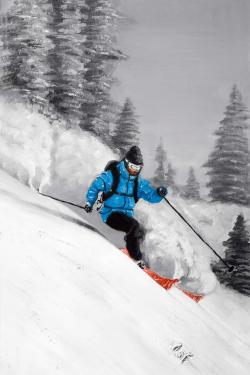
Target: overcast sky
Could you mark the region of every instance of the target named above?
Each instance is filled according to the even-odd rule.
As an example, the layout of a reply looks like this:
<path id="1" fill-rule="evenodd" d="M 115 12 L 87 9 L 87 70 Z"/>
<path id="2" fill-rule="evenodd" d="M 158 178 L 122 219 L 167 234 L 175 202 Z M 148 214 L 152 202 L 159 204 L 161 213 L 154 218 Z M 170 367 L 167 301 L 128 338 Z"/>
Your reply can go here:
<path id="1" fill-rule="evenodd" d="M 169 159 L 179 171 L 178 180 L 186 180 L 186 171 L 190 166 L 199 167 L 206 159 L 214 143 L 213 133 L 223 116 L 224 109 L 227 104 L 232 86 L 235 82 L 241 91 L 246 104 L 250 107 L 249 96 L 249 70 L 248 55 L 250 18 L 249 13 L 249 0 L 122 0 L 122 11 L 136 22 L 119 29 L 118 46 L 131 57 L 129 61 L 122 63 L 117 71 L 120 83 L 114 90 L 115 96 L 122 102 L 127 95 L 132 98 L 140 116 L 143 149 L 147 163 L 146 172 L 155 167 L 153 160 L 155 149 L 162 135 L 167 150 Z"/>
<path id="2" fill-rule="evenodd" d="M 0 12 L 3 11 L 4 11 L 12 4 L 14 0 L 0 0 Z"/>

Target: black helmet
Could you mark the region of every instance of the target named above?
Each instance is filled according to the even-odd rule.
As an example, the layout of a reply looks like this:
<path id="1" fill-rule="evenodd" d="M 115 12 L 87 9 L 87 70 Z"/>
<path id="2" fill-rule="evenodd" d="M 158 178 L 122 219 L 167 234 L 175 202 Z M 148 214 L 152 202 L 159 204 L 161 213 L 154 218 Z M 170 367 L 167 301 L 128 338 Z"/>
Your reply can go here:
<path id="1" fill-rule="evenodd" d="M 126 153 L 125 158 L 125 159 L 131 163 L 138 165 L 143 165 L 143 157 L 140 148 L 137 146 L 132 146 L 128 152 Z"/>
<path id="2" fill-rule="evenodd" d="M 135 176 L 139 174 L 140 173 L 143 166 L 143 159 L 142 154 L 139 147 L 137 146 L 132 146 L 125 156 L 125 165 L 130 175 Z"/>

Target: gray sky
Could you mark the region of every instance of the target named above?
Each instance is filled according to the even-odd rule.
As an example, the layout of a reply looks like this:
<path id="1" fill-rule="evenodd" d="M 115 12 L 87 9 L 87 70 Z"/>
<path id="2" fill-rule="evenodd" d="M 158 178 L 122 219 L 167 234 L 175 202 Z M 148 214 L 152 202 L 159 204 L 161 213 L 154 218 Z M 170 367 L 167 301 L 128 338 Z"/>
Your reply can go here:
<path id="1" fill-rule="evenodd" d="M 118 46 L 131 57 L 129 61 L 122 63 L 116 73 L 121 83 L 115 87 L 114 94 L 122 102 L 127 95 L 134 101 L 141 121 L 142 143 L 147 164 L 145 170 L 146 174 L 154 168 L 154 151 L 162 135 L 168 154 L 169 159 L 179 171 L 178 181 L 186 181 L 186 171 L 190 166 L 199 167 L 206 159 L 214 143 L 213 133 L 223 116 L 224 109 L 228 102 L 229 94 L 233 84 L 237 84 L 243 95 L 244 102 L 250 107 L 249 98 L 249 64 L 248 60 L 249 44 L 250 4 L 248 0 L 122 0 L 121 10 L 137 22 L 119 29 Z M 202 179 L 205 170 L 199 173 Z"/>
<path id="2" fill-rule="evenodd" d="M 0 0 L 0 12 L 3 11 L 7 11 L 5 10 L 9 8 L 8 7 L 12 4 L 14 0 Z"/>

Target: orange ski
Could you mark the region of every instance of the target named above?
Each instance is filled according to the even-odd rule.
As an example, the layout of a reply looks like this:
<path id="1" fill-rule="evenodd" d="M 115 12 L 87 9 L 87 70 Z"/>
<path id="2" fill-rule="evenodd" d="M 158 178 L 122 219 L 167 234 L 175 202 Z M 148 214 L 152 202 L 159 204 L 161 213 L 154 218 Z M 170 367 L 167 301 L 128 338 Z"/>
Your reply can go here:
<path id="1" fill-rule="evenodd" d="M 175 284 L 179 282 L 179 279 L 172 279 L 160 276 L 160 275 L 150 269 L 146 267 L 142 270 L 146 273 L 156 282 L 160 285 L 165 289 L 167 290 L 169 289 Z"/>
<path id="2" fill-rule="evenodd" d="M 165 289 L 167 290 L 169 289 L 175 284 L 179 282 L 179 279 L 172 279 L 164 277 L 161 276 L 147 267 L 146 267 L 142 270 L 146 273 L 156 282 L 160 285 Z M 122 252 L 131 258 L 127 249 L 125 248 L 120 250 L 122 251 Z"/>
<path id="3" fill-rule="evenodd" d="M 205 295 L 196 294 L 192 292 L 185 290 L 178 286 L 177 287 L 177 288 L 187 295 L 189 297 L 194 300 L 194 301 L 198 303 L 204 296 Z"/>
<path id="4" fill-rule="evenodd" d="M 163 277 L 158 274 L 147 267 L 146 267 L 142 270 L 146 273 L 156 282 L 165 289 L 167 290 L 171 288 L 174 285 L 186 295 L 196 302 L 198 303 L 204 296 L 204 295 L 195 294 L 195 293 L 182 289 L 180 286 L 176 285 L 179 281 L 179 279 L 172 279 L 165 277 Z M 127 249 L 125 248 L 121 249 L 121 251 L 126 255 L 132 259 Z"/>

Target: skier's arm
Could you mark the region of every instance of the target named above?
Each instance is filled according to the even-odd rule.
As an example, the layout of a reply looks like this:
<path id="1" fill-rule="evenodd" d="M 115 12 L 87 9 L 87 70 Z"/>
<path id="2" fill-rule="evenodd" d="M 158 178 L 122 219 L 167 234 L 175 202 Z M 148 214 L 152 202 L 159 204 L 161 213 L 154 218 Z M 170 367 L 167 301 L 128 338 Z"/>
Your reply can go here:
<path id="1" fill-rule="evenodd" d="M 110 173 L 108 172 L 104 172 L 100 175 L 93 181 L 86 194 L 86 202 L 90 207 L 94 207 L 93 206 L 98 197 L 99 192 L 101 192 L 109 190 L 112 182 L 110 177 Z"/>
<path id="2" fill-rule="evenodd" d="M 163 198 L 164 197 L 160 195 L 158 191 L 159 188 L 157 188 L 157 189 L 152 186 L 148 180 L 142 179 L 139 181 L 138 188 L 138 198 L 141 198 L 151 203 L 159 203 Z"/>

